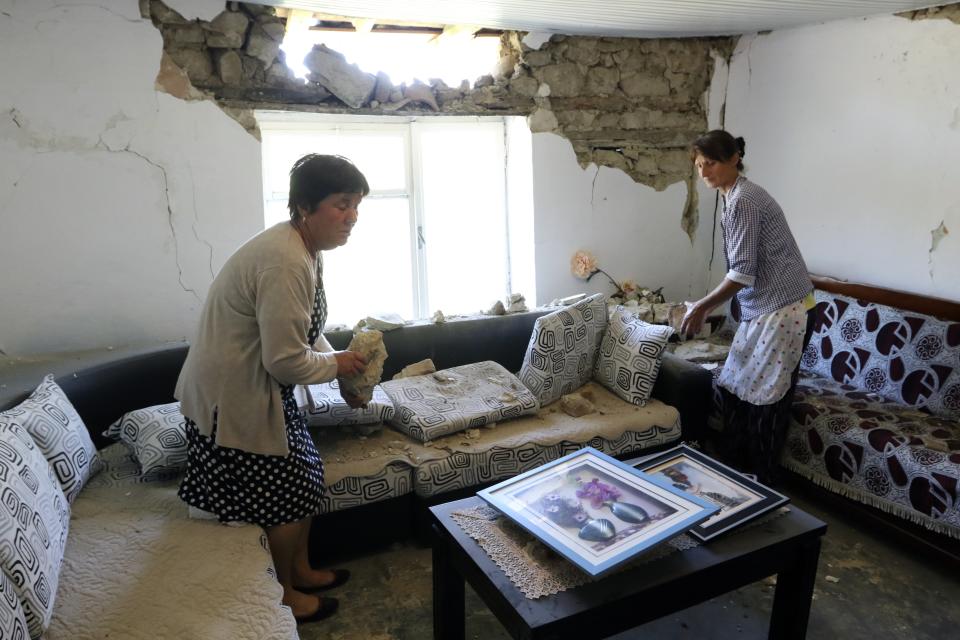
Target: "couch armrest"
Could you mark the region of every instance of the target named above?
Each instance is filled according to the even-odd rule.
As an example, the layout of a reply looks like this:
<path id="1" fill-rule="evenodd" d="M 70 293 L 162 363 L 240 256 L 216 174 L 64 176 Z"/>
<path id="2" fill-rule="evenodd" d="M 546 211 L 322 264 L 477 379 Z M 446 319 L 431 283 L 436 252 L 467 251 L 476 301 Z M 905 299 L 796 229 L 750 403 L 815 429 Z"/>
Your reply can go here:
<path id="1" fill-rule="evenodd" d="M 664 352 L 652 396 L 678 409 L 681 417 L 682 438 L 686 440 L 694 440 L 702 438 L 712 404 L 712 375 L 710 371 L 698 365 L 679 358 L 668 352 Z"/>

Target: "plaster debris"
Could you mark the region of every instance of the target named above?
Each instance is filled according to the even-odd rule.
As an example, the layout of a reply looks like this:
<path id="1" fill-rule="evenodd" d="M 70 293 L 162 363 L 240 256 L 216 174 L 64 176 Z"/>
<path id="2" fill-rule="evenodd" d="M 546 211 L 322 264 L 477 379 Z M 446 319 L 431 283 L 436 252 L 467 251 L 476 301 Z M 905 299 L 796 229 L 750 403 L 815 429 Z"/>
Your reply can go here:
<path id="1" fill-rule="evenodd" d="M 367 362 L 364 372 L 355 376 L 338 377 L 340 389 L 359 398 L 365 404 L 371 401 L 374 387 L 380 382 L 383 371 L 383 364 L 388 355 L 384 346 L 382 332 L 372 329 L 356 332 L 348 346 L 348 350 L 357 352 L 366 358 Z"/>
<path id="2" fill-rule="evenodd" d="M 484 315 L 494 316 L 505 315 L 506 309 L 502 301 L 497 300 L 491 307 L 484 312 Z"/>
<path id="3" fill-rule="evenodd" d="M 433 361 L 429 358 L 406 366 L 399 372 L 393 376 L 393 380 L 428 374 L 436 372 L 436 367 Z"/>
<path id="4" fill-rule="evenodd" d="M 841 580 L 840 579 L 834 576 L 830 575 L 826 575 L 825 578 L 826 582 L 837 583 Z"/>
<path id="5" fill-rule="evenodd" d="M 517 293 L 513 293 L 508 297 L 506 311 L 507 314 L 526 312 L 528 309 L 523 294 Z"/>
<path id="6" fill-rule="evenodd" d="M 387 313 L 373 316 L 369 316 L 360 320 L 354 328 L 354 333 L 366 329 L 371 329 L 384 332 L 401 328 L 409 323 L 397 314 Z"/>
<path id="7" fill-rule="evenodd" d="M 436 310 L 431 318 L 431 321 L 436 324 L 438 324 L 446 322 L 446 318 L 441 310 Z"/>
<path id="8" fill-rule="evenodd" d="M 562 396 L 560 400 L 560 407 L 564 412 L 572 417 L 580 417 L 596 412 L 596 407 L 592 402 L 579 393 L 570 393 Z"/>

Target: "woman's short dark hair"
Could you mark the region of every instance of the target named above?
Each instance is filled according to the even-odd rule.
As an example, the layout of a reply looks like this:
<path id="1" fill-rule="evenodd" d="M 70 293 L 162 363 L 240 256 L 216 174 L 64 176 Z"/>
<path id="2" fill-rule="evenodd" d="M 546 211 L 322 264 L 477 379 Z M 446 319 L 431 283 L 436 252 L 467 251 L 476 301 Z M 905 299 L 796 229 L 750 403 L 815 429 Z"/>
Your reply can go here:
<path id="1" fill-rule="evenodd" d="M 299 206 L 311 212 L 321 200 L 334 193 L 359 193 L 365 197 L 370 191 L 366 178 L 349 159 L 336 155 L 308 154 L 296 161 L 290 171 L 290 178 L 288 206 L 291 219 L 296 220 L 299 215 Z"/>
<path id="2" fill-rule="evenodd" d="M 725 162 L 732 158 L 734 154 L 739 153 L 740 159 L 736 168 L 742 171 L 744 167 L 742 159 L 745 154 L 745 141 L 743 137 L 734 137 L 726 131 L 717 129 L 700 136 L 690 146 L 690 156 L 692 160 L 699 154 L 711 160 Z"/>

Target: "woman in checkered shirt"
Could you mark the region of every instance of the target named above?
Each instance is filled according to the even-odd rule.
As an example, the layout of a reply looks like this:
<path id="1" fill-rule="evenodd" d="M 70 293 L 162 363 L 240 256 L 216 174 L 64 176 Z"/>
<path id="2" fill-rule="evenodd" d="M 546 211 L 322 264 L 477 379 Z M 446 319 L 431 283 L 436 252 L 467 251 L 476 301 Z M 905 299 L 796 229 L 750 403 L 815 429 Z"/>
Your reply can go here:
<path id="1" fill-rule="evenodd" d="M 740 322 L 729 355 L 715 383 L 722 397 L 723 447 L 730 462 L 741 470 L 756 473 L 761 482 L 772 483 L 784 439 L 802 352 L 809 340 L 813 324 L 813 287 L 805 264 L 780 206 L 765 190 L 742 176 L 745 141 L 719 129 L 698 137 L 691 146 L 691 157 L 705 185 L 720 191 L 725 201 L 721 223 L 728 272 L 721 283 L 710 293 L 689 306 L 680 331 L 685 335 L 698 334 L 709 312 L 729 300 L 732 316 Z"/>

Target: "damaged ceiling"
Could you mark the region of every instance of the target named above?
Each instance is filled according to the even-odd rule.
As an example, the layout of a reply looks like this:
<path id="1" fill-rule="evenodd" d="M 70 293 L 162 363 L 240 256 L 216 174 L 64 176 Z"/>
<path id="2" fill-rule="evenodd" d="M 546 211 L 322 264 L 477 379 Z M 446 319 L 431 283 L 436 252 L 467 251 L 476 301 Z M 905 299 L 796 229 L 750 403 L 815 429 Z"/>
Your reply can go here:
<path id="1" fill-rule="evenodd" d="M 488 28 L 573 35 L 631 37 L 679 37 L 733 35 L 798 26 L 833 20 L 895 13 L 935 6 L 940 3 L 894 0 L 810 0 L 786 2 L 780 0 L 421 0 L 274 0 L 256 3 L 281 7 L 305 9 L 320 13 L 372 19 L 420 22 L 435 24 L 462 24 Z"/>

